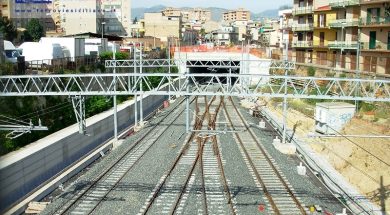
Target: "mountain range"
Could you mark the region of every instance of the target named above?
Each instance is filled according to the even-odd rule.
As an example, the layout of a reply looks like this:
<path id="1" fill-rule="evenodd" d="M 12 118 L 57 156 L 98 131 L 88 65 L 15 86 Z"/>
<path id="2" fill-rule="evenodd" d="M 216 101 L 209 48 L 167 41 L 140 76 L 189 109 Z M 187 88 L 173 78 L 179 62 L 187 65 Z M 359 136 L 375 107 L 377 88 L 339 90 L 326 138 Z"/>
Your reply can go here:
<path id="1" fill-rule="evenodd" d="M 139 19 L 143 18 L 144 14 L 144 13 L 155 12 L 159 12 L 167 7 L 163 5 L 157 5 L 152 7 L 146 8 L 147 7 L 132 8 L 131 12 L 132 18 L 133 19 L 137 17 L 137 19 Z M 258 20 L 262 18 L 277 18 L 278 16 L 278 9 L 272 9 L 270 10 L 266 10 L 262 12 L 258 13 L 255 13 L 251 12 L 251 16 L 252 20 Z M 229 11 L 228 9 L 215 7 L 209 7 L 204 9 L 212 11 L 211 12 L 211 19 L 214 21 L 221 21 L 222 19 L 222 14 L 225 12 Z M 187 7 L 181 7 L 183 8 L 178 8 L 181 9 L 190 9 Z"/>

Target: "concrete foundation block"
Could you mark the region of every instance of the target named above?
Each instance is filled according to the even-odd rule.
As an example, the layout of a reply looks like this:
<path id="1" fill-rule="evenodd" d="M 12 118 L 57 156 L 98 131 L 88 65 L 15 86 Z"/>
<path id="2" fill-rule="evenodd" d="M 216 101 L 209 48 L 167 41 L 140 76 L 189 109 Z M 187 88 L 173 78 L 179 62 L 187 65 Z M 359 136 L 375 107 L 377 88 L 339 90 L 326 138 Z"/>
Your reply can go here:
<path id="1" fill-rule="evenodd" d="M 344 207 L 342 213 L 336 213 L 336 215 L 347 215 L 346 210 Z"/>
<path id="2" fill-rule="evenodd" d="M 297 165 L 297 169 L 298 175 L 302 175 L 302 176 L 306 175 L 306 171 L 307 171 L 306 167 L 302 165 L 302 163 L 301 161 L 298 167 Z"/>
<path id="3" fill-rule="evenodd" d="M 139 124 L 134 127 L 134 132 L 137 132 L 141 130 L 145 125 L 145 121 L 141 121 L 138 123 Z"/>
<path id="4" fill-rule="evenodd" d="M 113 144 L 112 149 L 114 150 L 121 145 L 124 141 L 123 139 L 119 139 L 121 140 L 114 141 Z"/>
<path id="5" fill-rule="evenodd" d="M 259 127 L 262 129 L 265 129 L 266 127 L 265 121 L 263 120 L 262 119 L 259 123 Z"/>
<path id="6" fill-rule="evenodd" d="M 290 143 L 282 143 L 280 139 L 277 136 L 273 141 L 273 145 L 277 150 L 283 154 L 295 154 L 296 152 L 296 146 Z"/>

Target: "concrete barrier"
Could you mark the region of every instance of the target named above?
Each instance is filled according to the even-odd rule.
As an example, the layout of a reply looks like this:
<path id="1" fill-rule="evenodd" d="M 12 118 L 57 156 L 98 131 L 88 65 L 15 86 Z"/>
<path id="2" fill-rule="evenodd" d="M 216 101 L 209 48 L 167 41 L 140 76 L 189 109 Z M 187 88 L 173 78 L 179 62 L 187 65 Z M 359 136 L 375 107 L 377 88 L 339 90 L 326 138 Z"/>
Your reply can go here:
<path id="1" fill-rule="evenodd" d="M 92 151 L 102 145 L 113 137 L 114 133 L 113 109 L 94 116 L 87 119 L 87 136 L 78 133 L 78 124 L 70 126 L 26 146 L 17 151 L 10 153 L 0 158 L 0 214 L 2 214 L 54 177 L 88 155 Z M 134 124 L 134 101 L 128 101 L 118 106 L 118 131 L 123 130 Z M 144 109 L 143 114 L 147 116 L 163 105 L 163 102 L 168 99 L 168 96 L 160 96 L 150 95 L 144 97 L 143 104 Z M 137 111 L 140 112 L 139 106 Z"/>

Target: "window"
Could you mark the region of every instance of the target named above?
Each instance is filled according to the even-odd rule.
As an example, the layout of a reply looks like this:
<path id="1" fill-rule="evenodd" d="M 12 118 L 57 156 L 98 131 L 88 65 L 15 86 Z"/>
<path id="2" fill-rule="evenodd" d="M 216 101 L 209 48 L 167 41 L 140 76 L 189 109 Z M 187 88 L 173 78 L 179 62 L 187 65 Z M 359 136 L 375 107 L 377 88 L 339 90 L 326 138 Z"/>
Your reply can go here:
<path id="1" fill-rule="evenodd" d="M 388 32 L 387 45 L 387 50 L 390 50 L 390 31 Z"/>
<path id="2" fill-rule="evenodd" d="M 319 14 L 318 21 L 317 25 L 319 26 L 317 27 L 325 27 L 326 25 L 326 14 Z"/>
<path id="3" fill-rule="evenodd" d="M 298 24 L 305 24 L 305 20 L 303 16 L 299 16 L 298 19 Z"/>
<path id="4" fill-rule="evenodd" d="M 369 38 L 369 49 L 375 49 L 376 47 L 376 31 L 370 31 Z"/>
<path id="5" fill-rule="evenodd" d="M 304 0 L 299 0 L 299 7 L 304 7 L 305 5 L 304 4 Z"/>
<path id="6" fill-rule="evenodd" d="M 380 15 L 380 8 L 368 8 L 367 11 L 367 24 L 379 23 L 380 19 L 379 21 Z"/>

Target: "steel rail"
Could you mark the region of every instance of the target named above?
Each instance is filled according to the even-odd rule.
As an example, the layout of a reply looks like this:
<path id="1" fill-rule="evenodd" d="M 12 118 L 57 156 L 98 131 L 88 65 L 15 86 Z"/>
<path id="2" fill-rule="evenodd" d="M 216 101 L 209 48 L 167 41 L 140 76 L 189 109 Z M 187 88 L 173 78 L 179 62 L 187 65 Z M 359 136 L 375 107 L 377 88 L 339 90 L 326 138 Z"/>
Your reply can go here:
<path id="1" fill-rule="evenodd" d="M 146 205 L 141 214 L 145 215 L 151 208 L 153 204 L 159 193 L 160 193 L 163 186 L 166 182 L 168 178 L 176 167 L 179 162 L 186 152 L 190 144 L 193 140 L 197 132 L 191 132 L 191 134 L 181 151 L 169 169 L 168 172 L 163 179 L 158 185 L 156 190 L 148 201 L 147 205 Z M 175 203 L 172 209 L 171 208 L 171 213 L 172 215 L 175 211 L 188 182 L 197 163 L 199 158 L 199 151 L 192 166 L 190 170 L 189 174 L 187 174 L 186 182 L 182 188 L 178 198 L 177 198 Z M 205 113 L 202 115 L 201 119 L 195 118 L 194 130 L 197 130 L 203 123 L 203 121 L 206 115 L 206 110 Z M 197 100 L 195 103 L 198 104 Z M 197 97 L 196 100 L 198 99 Z"/>
<path id="2" fill-rule="evenodd" d="M 220 170 L 220 174 L 222 178 L 224 189 L 224 190 L 226 194 L 231 211 L 233 215 L 237 215 L 233 205 L 232 197 L 225 173 L 220 152 L 219 153 L 218 142 L 215 134 L 214 136 L 212 136 L 213 149 L 215 154 L 216 154 L 218 165 Z M 221 101 L 215 112 L 215 114 L 211 121 L 209 125 L 214 130 L 216 130 L 216 122 L 218 114 L 221 108 L 225 105 L 224 98 L 222 95 L 221 98 L 220 96 Z"/>
<path id="3" fill-rule="evenodd" d="M 231 102 L 233 107 L 237 113 L 239 117 L 243 123 L 246 129 L 266 159 L 268 163 L 279 179 L 282 183 L 284 187 L 293 200 L 296 205 L 301 212 L 303 214 L 307 214 L 304 208 L 297 198 L 281 175 L 279 171 L 278 171 L 268 155 L 267 154 L 264 149 L 259 142 L 256 137 L 250 129 L 250 128 L 245 121 L 245 120 L 242 116 L 231 97 L 229 99 Z M 240 140 L 240 144 L 245 152 L 246 150 L 238 134 L 236 132 L 236 137 Z M 248 153 L 247 152 L 245 153 L 249 161 L 251 161 L 251 159 Z M 227 115 L 231 124 L 233 125 L 228 113 L 227 111 L 226 113 Z M 272 197 L 269 192 L 268 194 L 271 199 L 272 199 Z M 256 168 L 252 169 L 256 172 L 257 172 Z M 273 204 L 275 204 L 276 203 L 272 200 Z M 275 207 L 277 207 L 276 204 Z"/>
<path id="4" fill-rule="evenodd" d="M 79 193 L 78 193 L 74 195 L 79 195 L 74 199 L 72 199 L 68 201 L 55 210 L 53 214 L 64 214 L 70 210 L 70 209 L 76 205 L 76 203 L 82 199 L 88 191 L 89 191 L 104 177 L 119 163 L 130 153 L 138 146 L 142 143 L 142 141 L 148 137 L 150 133 L 148 132 L 140 138 L 134 143 L 134 145 L 129 148 L 111 165 L 99 174 L 91 184 L 90 184 L 83 190 Z M 169 116 L 169 114 L 166 114 L 159 122 L 155 124 L 153 128 L 151 130 L 155 129 L 160 123 L 161 122 Z M 185 99 L 183 99 L 175 106 L 177 107 L 183 103 Z M 96 206 L 95 206 L 91 212 L 98 206 L 103 199 L 102 198 Z M 173 109 L 169 112 L 171 113 L 177 108 L 171 108 Z M 178 114 L 176 118 L 172 121 L 174 121 L 177 119 L 180 114 Z M 113 187 L 109 190 L 111 191 L 114 187 Z M 137 162 L 137 160 L 134 164 L 134 166 Z M 146 151 L 148 151 L 149 147 Z M 106 196 L 107 194 L 103 195 Z M 164 133 L 163 131 L 162 134 Z"/>

